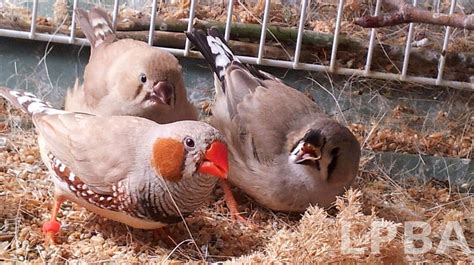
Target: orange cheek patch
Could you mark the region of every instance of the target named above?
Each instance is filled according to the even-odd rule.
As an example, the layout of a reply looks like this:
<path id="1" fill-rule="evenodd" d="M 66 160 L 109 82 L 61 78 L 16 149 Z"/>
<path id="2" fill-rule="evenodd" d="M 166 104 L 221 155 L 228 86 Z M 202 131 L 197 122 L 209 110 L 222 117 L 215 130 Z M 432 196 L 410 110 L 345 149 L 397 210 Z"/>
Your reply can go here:
<path id="1" fill-rule="evenodd" d="M 153 148 L 152 159 L 151 163 L 157 174 L 162 176 L 165 179 L 169 181 L 175 182 L 179 181 L 182 177 L 182 171 L 185 154 L 184 146 L 181 142 L 171 139 L 160 139 L 154 142 Z"/>

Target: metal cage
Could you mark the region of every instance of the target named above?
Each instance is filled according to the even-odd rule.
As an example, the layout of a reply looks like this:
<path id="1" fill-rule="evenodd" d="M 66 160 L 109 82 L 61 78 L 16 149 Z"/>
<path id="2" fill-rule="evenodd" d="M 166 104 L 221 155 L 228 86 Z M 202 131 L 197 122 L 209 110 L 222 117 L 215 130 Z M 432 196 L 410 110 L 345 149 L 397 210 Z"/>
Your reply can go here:
<path id="1" fill-rule="evenodd" d="M 265 0 L 264 12 L 260 40 L 257 57 L 243 56 L 237 56 L 240 60 L 246 63 L 312 71 L 321 71 L 335 74 L 359 76 L 381 79 L 404 81 L 421 84 L 444 86 L 474 91 L 474 83 L 447 80 L 443 79 L 446 57 L 446 53 L 442 52 L 438 62 L 437 78 L 416 76 L 407 74 L 410 57 L 410 50 L 413 37 L 413 22 L 409 26 L 406 43 L 402 70 L 399 74 L 376 71 L 371 70 L 377 29 L 371 29 L 367 56 L 364 69 L 358 69 L 342 67 L 338 67 L 336 63 L 339 37 L 343 12 L 344 0 L 338 0 L 336 23 L 329 66 L 315 63 L 301 63 L 300 58 L 306 12 L 310 0 L 301 0 L 301 4 L 295 53 L 293 60 L 277 60 L 264 58 L 264 51 L 271 0 Z M 76 30 L 75 13 L 72 14 L 71 30 L 69 36 L 56 34 L 36 33 L 36 22 L 39 0 L 33 0 L 30 32 L 6 29 L 0 29 L 0 36 L 36 40 L 67 44 L 90 45 L 86 39 L 76 37 Z M 201 55 L 190 51 L 190 41 L 186 40 L 184 49 L 161 47 L 177 56 L 194 57 Z M 232 21 L 233 4 L 237 0 L 229 0 L 227 4 L 227 13 L 225 35 L 225 39 L 229 40 Z M 157 0 L 153 0 L 153 3 L 148 36 L 148 43 L 152 45 L 155 28 L 155 24 L 157 5 Z M 188 22 L 188 31 L 192 29 L 198 0 L 191 0 Z M 112 14 L 114 27 L 116 27 L 119 8 L 119 0 L 115 0 Z M 445 31 L 443 46 L 443 52 L 448 48 L 449 38 L 452 29 L 448 26 Z M 379 15 L 382 0 L 376 0 L 374 15 Z M 451 0 L 449 14 L 453 14 L 456 6 L 456 0 Z M 73 8 L 78 7 L 78 0 L 73 0 Z M 413 5 L 417 5 L 417 0 L 413 0 Z"/>

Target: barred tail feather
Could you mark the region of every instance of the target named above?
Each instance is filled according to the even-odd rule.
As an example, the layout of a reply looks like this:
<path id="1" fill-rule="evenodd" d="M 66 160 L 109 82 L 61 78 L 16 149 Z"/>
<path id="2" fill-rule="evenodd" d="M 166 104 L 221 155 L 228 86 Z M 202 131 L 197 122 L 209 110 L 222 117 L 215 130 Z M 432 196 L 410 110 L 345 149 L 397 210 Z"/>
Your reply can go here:
<path id="1" fill-rule="evenodd" d="M 90 43 L 92 48 L 97 48 L 101 44 L 105 42 L 113 42 L 115 39 L 115 33 L 111 22 L 106 12 L 99 8 L 93 8 L 88 12 L 82 9 L 76 9 L 76 21 L 80 26 Z"/>
<path id="2" fill-rule="evenodd" d="M 220 87 L 224 93 L 226 92 L 225 87 L 225 75 L 227 67 L 231 65 L 237 65 L 241 68 L 245 69 L 250 72 L 254 76 L 262 80 L 272 79 L 281 82 L 281 80 L 268 73 L 261 71 L 250 65 L 241 63 L 235 56 L 225 40 L 216 28 L 209 28 L 207 34 L 203 31 L 198 29 L 193 29 L 192 32 L 185 32 L 188 38 L 202 54 L 210 66 L 220 82 L 220 86 L 215 86 L 219 93 L 218 87 Z M 216 85 L 218 82 L 216 79 Z"/>
<path id="3" fill-rule="evenodd" d="M 48 103 L 42 100 L 41 100 L 31 93 L 27 92 L 22 92 L 11 90 L 5 87 L 0 87 L 0 96 L 8 100 L 12 105 L 21 110 L 31 115 L 42 113 L 43 114 L 55 114 L 64 113 L 64 111 L 55 109 Z"/>
<path id="4" fill-rule="evenodd" d="M 208 30 L 207 36 L 204 31 L 197 29 L 193 29 L 192 32 L 185 32 L 188 38 L 196 47 L 202 54 L 220 81 L 222 82 L 224 81 L 225 69 L 234 61 L 238 62 L 239 61 L 234 55 L 224 38 L 221 35 L 214 27 Z"/>

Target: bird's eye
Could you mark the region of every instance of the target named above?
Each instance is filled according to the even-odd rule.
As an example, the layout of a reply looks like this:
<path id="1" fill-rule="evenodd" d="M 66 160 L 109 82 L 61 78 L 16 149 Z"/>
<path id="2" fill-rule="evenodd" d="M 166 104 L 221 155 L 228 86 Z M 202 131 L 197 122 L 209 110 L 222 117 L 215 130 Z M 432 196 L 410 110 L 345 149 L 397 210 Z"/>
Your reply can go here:
<path id="1" fill-rule="evenodd" d="M 146 83 L 147 79 L 146 75 L 143 73 L 141 73 L 139 79 L 140 77 L 140 82 L 142 83 Z"/>
<path id="2" fill-rule="evenodd" d="M 195 147 L 195 143 L 193 139 L 189 137 L 186 137 L 184 141 L 185 144 L 187 148 L 193 148 Z"/>

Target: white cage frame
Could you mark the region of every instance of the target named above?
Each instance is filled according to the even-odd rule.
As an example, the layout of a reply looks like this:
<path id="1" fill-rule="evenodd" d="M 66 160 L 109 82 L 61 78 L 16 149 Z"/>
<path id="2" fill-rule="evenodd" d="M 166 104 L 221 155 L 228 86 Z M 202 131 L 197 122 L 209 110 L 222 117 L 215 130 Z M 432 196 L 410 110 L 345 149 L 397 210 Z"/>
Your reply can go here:
<path id="1" fill-rule="evenodd" d="M 377 29 L 371 29 L 365 67 L 363 70 L 336 66 L 338 43 L 344 4 L 345 0 L 339 0 L 330 62 L 329 66 L 320 64 L 300 63 L 300 56 L 306 11 L 310 0 L 301 0 L 301 5 L 297 39 L 294 57 L 292 61 L 269 59 L 264 58 L 264 51 L 271 0 L 265 0 L 264 14 L 258 52 L 257 57 L 243 56 L 236 56 L 243 62 L 247 63 L 302 70 L 326 72 L 335 74 L 360 76 L 381 79 L 403 81 L 427 85 L 445 86 L 474 92 L 474 83 L 447 80 L 443 79 L 446 58 L 446 54 L 442 52 L 439 60 L 437 77 L 433 78 L 411 75 L 407 74 L 411 46 L 413 35 L 413 22 L 409 25 L 402 70 L 400 74 L 388 73 L 371 70 L 372 60 Z M 76 30 L 75 13 L 72 14 L 71 31 L 69 35 L 54 35 L 36 32 L 36 20 L 39 0 L 33 0 L 30 32 L 6 29 L 0 29 L 0 36 L 69 44 L 84 45 L 90 45 L 86 38 L 76 38 Z M 190 41 L 186 39 L 185 47 L 182 49 L 159 47 L 177 56 L 194 57 L 201 55 L 190 50 Z M 155 21 L 158 0 L 153 0 L 148 39 L 148 43 L 152 45 L 155 28 Z M 231 17 L 235 0 L 229 0 L 227 4 L 227 13 L 225 33 L 225 39 L 229 40 L 232 21 Z M 192 29 L 198 0 L 191 0 L 187 31 Z M 115 0 L 112 15 L 113 26 L 116 28 L 120 0 Z M 443 50 L 447 50 L 451 28 L 447 26 L 445 32 Z M 377 0 L 374 15 L 379 15 L 382 0 Z M 453 14 L 456 6 L 456 0 L 451 0 L 449 15 Z M 73 9 L 76 9 L 79 0 L 73 0 Z M 413 5 L 417 6 L 417 0 L 413 0 Z"/>

